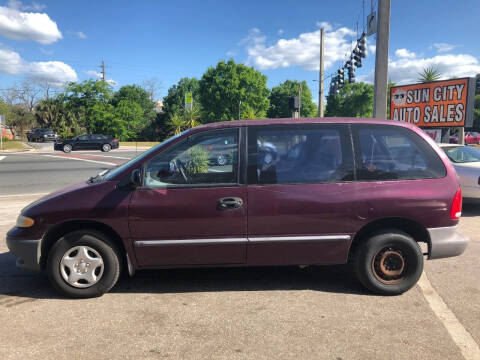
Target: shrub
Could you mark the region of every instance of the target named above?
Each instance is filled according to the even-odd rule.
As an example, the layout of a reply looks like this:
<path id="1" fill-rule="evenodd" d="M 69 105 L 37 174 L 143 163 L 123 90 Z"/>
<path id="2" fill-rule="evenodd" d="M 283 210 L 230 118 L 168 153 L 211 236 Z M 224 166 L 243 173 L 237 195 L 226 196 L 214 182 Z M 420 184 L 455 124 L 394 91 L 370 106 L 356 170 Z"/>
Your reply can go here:
<path id="1" fill-rule="evenodd" d="M 193 174 L 206 173 L 208 170 L 208 152 L 200 146 L 193 146 L 189 151 L 188 157 L 189 159 L 186 165 L 186 169 L 189 174 Z"/>

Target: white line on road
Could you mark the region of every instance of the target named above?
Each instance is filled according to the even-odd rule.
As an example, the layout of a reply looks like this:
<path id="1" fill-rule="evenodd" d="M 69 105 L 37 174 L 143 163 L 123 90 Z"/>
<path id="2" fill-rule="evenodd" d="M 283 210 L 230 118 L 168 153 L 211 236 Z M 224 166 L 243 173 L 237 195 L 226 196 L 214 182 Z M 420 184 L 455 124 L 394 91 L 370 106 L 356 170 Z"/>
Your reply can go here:
<path id="1" fill-rule="evenodd" d="M 111 158 L 122 159 L 130 160 L 132 158 L 126 157 L 113 156 L 107 155 L 90 154 L 88 154 L 88 156 L 103 157 Z"/>
<path id="2" fill-rule="evenodd" d="M 65 159 L 81 161 L 89 162 L 115 166 L 119 164 L 113 163 L 100 161 L 85 159 L 69 157 L 65 156 L 49 155 L 44 155 L 42 156 L 48 157 L 52 157 L 61 159 Z"/>
<path id="3" fill-rule="evenodd" d="M 468 360 L 480 360 L 480 348 L 471 335 L 463 326 L 432 286 L 425 272 L 423 272 L 418 284 L 422 292 L 430 307 L 445 327 L 453 340 L 459 348 L 464 358 Z"/>
<path id="4" fill-rule="evenodd" d="M 4 195 L 0 195 L 0 198 L 19 197 L 26 196 L 37 196 L 50 194 L 47 192 L 45 193 L 38 193 L 24 194 L 20 194 Z"/>
<path id="5" fill-rule="evenodd" d="M 0 156 L 0 161 L 6 158 L 6 156 Z"/>

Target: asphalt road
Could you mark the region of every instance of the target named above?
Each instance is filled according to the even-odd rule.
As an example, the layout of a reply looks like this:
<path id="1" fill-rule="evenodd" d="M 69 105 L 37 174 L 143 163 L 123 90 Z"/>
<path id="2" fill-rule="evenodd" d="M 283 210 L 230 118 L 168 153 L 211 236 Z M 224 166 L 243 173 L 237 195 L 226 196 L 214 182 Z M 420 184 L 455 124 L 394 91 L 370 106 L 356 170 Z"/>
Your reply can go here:
<path id="1" fill-rule="evenodd" d="M 49 284 L 46 275 L 24 272 L 16 269 L 14 258 L 8 252 L 4 241 L 0 241 L 0 359 L 54 359 L 63 358 L 128 359 L 411 359 L 480 359 L 480 280 L 480 206 L 467 206 L 460 223 L 460 230 L 472 240 L 464 255 L 460 257 L 426 262 L 424 275 L 418 285 L 404 295 L 393 297 L 375 296 L 364 290 L 354 277 L 349 266 L 261 268 L 141 271 L 134 278 L 122 277 L 113 291 L 98 299 L 70 300 L 59 297 Z M 50 191 L 101 171 L 109 165 L 79 160 L 43 156 L 48 154 L 29 153 L 18 155 L 8 154 L 0 163 L 0 239 L 4 239 L 6 233 L 13 225 L 20 209 L 40 196 L 20 194 Z M 123 152 L 110 152 L 108 156 L 129 157 L 134 154 Z M 104 163 L 123 159 L 96 157 Z M 82 156 L 102 153 L 73 153 Z"/>

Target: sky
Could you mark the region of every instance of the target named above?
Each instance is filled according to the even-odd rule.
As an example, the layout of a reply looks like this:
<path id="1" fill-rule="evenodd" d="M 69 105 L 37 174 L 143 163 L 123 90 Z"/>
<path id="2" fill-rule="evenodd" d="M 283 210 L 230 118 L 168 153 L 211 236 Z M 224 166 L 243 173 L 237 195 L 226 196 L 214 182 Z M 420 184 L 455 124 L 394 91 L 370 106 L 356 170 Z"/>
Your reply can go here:
<path id="1" fill-rule="evenodd" d="M 99 78 L 102 58 L 105 62 L 107 79 L 116 88 L 130 84 L 141 84 L 153 78 L 162 83 L 157 97 L 165 96 L 169 88 L 183 77 L 201 77 L 206 70 L 221 60 L 233 59 L 253 67 L 267 76 L 270 88 L 288 79 L 305 80 L 312 91 L 314 99 L 318 99 L 318 81 L 319 33 L 321 27 L 325 28 L 325 89 L 328 90 L 330 75 L 335 73 L 349 54 L 358 32 L 362 32 L 367 14 L 377 5 L 377 0 L 255 0 L 229 1 L 211 0 L 155 1 L 151 0 L 53 1 L 11 1 L 0 1 L 0 89 L 7 89 L 23 81 L 47 81 L 60 89 L 65 82 Z M 401 84 L 416 83 L 420 72 L 429 65 L 437 68 L 444 78 L 472 76 L 480 73 L 480 0 L 392 0 L 389 52 L 389 80 Z M 368 41 L 368 55 L 361 68 L 356 70 L 357 81 L 374 82 L 375 36 L 369 36 Z"/>

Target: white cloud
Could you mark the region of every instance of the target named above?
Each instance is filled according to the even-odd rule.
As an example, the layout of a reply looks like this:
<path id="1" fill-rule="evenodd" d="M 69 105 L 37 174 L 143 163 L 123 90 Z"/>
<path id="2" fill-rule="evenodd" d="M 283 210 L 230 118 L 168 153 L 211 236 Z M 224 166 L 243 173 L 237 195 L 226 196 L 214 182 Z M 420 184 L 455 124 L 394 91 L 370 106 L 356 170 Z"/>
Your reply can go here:
<path id="1" fill-rule="evenodd" d="M 55 52 L 52 50 L 48 50 L 44 48 L 43 49 L 41 46 L 40 51 L 43 53 L 47 55 L 51 55 Z"/>
<path id="2" fill-rule="evenodd" d="M 84 39 L 88 38 L 86 37 L 88 36 L 81 31 L 77 31 L 79 32 L 76 32 L 76 34 L 79 38 Z"/>
<path id="3" fill-rule="evenodd" d="M 298 37 L 290 39 L 281 39 L 271 46 L 266 46 L 266 38 L 259 29 L 254 28 L 249 31 L 249 36 L 240 43 L 245 44 L 248 55 L 247 63 L 253 65 L 262 70 L 279 68 L 293 66 L 299 66 L 308 70 L 318 70 L 319 66 L 318 58 L 319 60 L 320 30 L 300 34 Z M 334 30 L 330 24 L 326 23 L 317 23 L 317 25 L 325 28 L 325 68 L 328 69 L 336 61 L 343 60 L 346 53 L 351 51 L 351 39 L 357 34 L 353 30 L 343 27 Z"/>
<path id="4" fill-rule="evenodd" d="M 436 68 L 441 75 L 441 79 L 448 79 L 454 77 L 470 77 L 480 73 L 480 63 L 478 59 L 468 54 L 452 54 L 438 55 L 431 57 L 422 57 L 416 56 L 410 57 L 400 56 L 405 54 L 401 51 L 399 57 L 398 50 L 394 52 L 397 58 L 389 59 L 388 79 L 400 85 L 405 84 L 418 83 L 419 74 L 426 68 L 431 67 Z M 374 79 L 374 72 L 367 74 L 358 76 L 358 80 L 373 83 Z M 409 54 L 414 54 L 405 49 L 399 49 Z"/>
<path id="5" fill-rule="evenodd" d="M 97 79 L 101 79 L 102 77 L 102 73 L 98 71 L 92 70 L 84 71 L 86 72 L 84 73 L 88 75 Z M 106 79 L 105 81 L 109 84 L 113 86 L 117 85 L 117 83 L 115 80 L 111 79 Z"/>
<path id="6" fill-rule="evenodd" d="M 456 47 L 458 47 L 458 45 L 454 45 L 446 43 L 435 43 L 434 42 L 433 47 L 435 47 L 439 53 L 443 52 L 447 52 L 452 50 Z"/>
<path id="7" fill-rule="evenodd" d="M 41 11 L 45 9 L 47 5 L 34 2 L 30 5 L 24 5 L 21 1 L 16 0 L 12 0 L 8 1 L 7 7 L 19 10 L 26 10 Z"/>
<path id="8" fill-rule="evenodd" d="M 320 28 L 324 28 L 326 30 L 324 31 L 329 31 L 333 30 L 333 28 L 331 24 L 327 22 L 323 22 L 325 21 L 321 22 L 318 22 L 317 21 L 316 26 Z"/>
<path id="9" fill-rule="evenodd" d="M 376 50 L 376 45 L 370 44 L 368 44 L 367 47 L 367 49 L 369 53 L 368 55 L 370 55 L 375 54 Z"/>
<path id="10" fill-rule="evenodd" d="M 395 56 L 399 57 L 400 58 L 415 58 L 416 56 L 417 55 L 413 52 L 411 52 L 404 48 L 400 49 L 397 49 L 395 52 Z"/>
<path id="11" fill-rule="evenodd" d="M 52 43 L 62 38 L 62 35 L 58 28 L 56 23 L 45 13 L 33 12 L 22 12 L 21 9 L 25 7 L 19 1 L 13 1 L 8 4 L 8 7 L 0 6 L 0 35 L 15 40 L 30 40 L 45 44 Z M 37 7 L 42 6 L 37 4 Z"/>
<path id="12" fill-rule="evenodd" d="M 231 57 L 236 56 L 236 52 L 234 51 L 230 51 L 232 50 L 228 51 L 227 50 L 226 56 Z"/>
<path id="13" fill-rule="evenodd" d="M 277 32 L 278 35 L 282 35 L 284 32 L 284 30 L 283 29 L 279 29 Z"/>
<path id="14" fill-rule="evenodd" d="M 28 62 L 22 59 L 20 55 L 15 51 L 4 49 L 0 49 L 0 72 L 12 75 L 18 75 L 23 74 L 36 79 L 48 80 L 54 86 L 61 86 L 66 82 L 77 81 L 77 74 L 70 66 L 62 62 L 58 61 L 34 62 Z"/>

